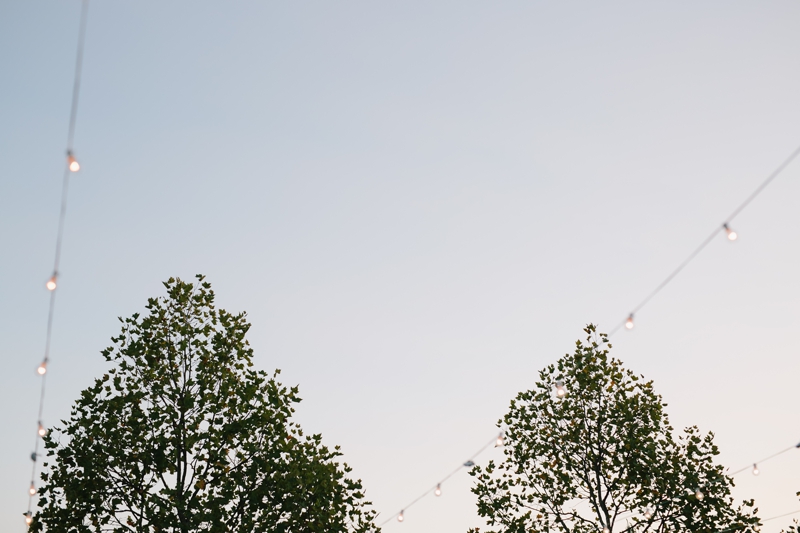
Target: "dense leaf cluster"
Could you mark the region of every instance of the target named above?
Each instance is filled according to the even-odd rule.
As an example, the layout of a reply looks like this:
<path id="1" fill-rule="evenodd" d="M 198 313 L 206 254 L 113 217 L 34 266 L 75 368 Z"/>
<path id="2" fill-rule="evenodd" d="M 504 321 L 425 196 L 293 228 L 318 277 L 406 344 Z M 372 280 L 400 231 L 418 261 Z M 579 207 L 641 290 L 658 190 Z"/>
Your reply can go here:
<path id="1" fill-rule="evenodd" d="M 597 533 L 603 531 L 629 533 L 693 531 L 752 531 L 760 524 L 751 500 L 737 507 L 730 494 L 733 481 L 713 459 L 718 453 L 711 434 L 703 434 L 692 426 L 676 437 L 666 415 L 662 398 L 654 392 L 652 383 L 624 368 L 620 361 L 610 357 L 608 339 L 589 324 L 585 343 L 578 340 L 575 352 L 542 370 L 534 389 L 518 394 L 500 424 L 506 435 L 503 461 L 472 469 L 477 482 L 473 490 L 478 497 L 478 511 L 496 531 L 512 533 L 521 532 Z M 566 394 L 560 398 L 553 386 L 562 383 Z"/>
<path id="2" fill-rule="evenodd" d="M 34 532 L 266 532 L 273 533 L 377 531 L 360 483 L 349 478 L 350 468 L 337 462 L 340 451 L 323 446 L 320 435 L 307 436 L 291 418 L 298 399 L 297 388 L 286 388 L 265 372 L 253 369 L 252 350 L 244 337 L 250 326 L 243 315 L 215 309 L 211 286 L 200 275 L 196 284 L 170 279 L 165 285 L 168 296 L 148 300 L 146 316 L 135 315 L 122 321 L 122 332 L 102 354 L 113 367 L 80 395 L 63 427 L 53 431 L 45 438 L 49 468 L 42 476 L 45 484 L 40 491 L 40 509 L 31 525 Z"/>

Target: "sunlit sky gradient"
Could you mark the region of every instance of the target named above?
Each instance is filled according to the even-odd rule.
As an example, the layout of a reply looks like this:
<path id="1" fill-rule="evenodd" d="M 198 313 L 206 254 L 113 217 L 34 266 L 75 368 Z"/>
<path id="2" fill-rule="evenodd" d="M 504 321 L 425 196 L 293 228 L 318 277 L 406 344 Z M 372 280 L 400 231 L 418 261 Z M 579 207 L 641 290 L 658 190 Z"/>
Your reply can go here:
<path id="1" fill-rule="evenodd" d="M 571 350 L 588 321 L 609 330 L 703 240 L 800 142 L 800 2 L 168 2 L 94 1 L 90 9 L 83 84 L 75 144 L 83 168 L 71 185 L 44 421 L 64 418 L 77 394 L 105 369 L 99 352 L 120 329 L 116 317 L 142 310 L 147 297 L 163 294 L 161 280 L 206 273 L 223 308 L 248 311 L 258 366 L 282 369 L 285 384 L 299 384 L 304 400 L 297 416 L 308 430 L 322 432 L 327 443 L 340 444 L 378 510 L 392 515 L 488 441 L 513 395 L 533 385 L 537 370 Z M 735 469 L 800 441 L 798 324 L 800 319 L 800 163 L 795 163 L 734 221 L 738 242 L 718 238 L 637 316 L 637 328 L 614 335 L 614 354 L 654 382 L 676 427 L 694 424 L 716 433 L 723 463 Z M 0 530 L 23 529 L 39 380 L 34 371 L 43 354 L 48 295 L 44 286 L 52 264 L 80 1 L 6 1 L 0 4 L 0 392 Z M 458 532 L 480 525 L 466 472 L 462 472 L 384 531 Z M 800 449 L 761 465 L 761 476 L 737 475 L 737 497 L 756 499 L 764 518 L 800 508 Z M 763 531 L 776 532 L 792 519 L 770 521 Z"/>

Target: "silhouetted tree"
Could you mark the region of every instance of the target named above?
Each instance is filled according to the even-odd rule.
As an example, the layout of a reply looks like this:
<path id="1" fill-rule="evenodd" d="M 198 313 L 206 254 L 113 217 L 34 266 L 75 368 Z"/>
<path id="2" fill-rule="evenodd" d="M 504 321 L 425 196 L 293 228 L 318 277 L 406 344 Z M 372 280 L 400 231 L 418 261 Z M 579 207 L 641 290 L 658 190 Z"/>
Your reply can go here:
<path id="1" fill-rule="evenodd" d="M 293 532 L 374 532 L 374 513 L 364 499 L 361 483 L 348 478 L 349 467 L 336 461 L 341 452 L 324 446 L 319 435 L 306 436 L 292 418 L 295 403 L 300 401 L 297 388 L 286 388 L 265 372 L 253 369 L 252 350 L 244 337 L 250 326 L 244 315 L 216 309 L 210 285 L 200 275 L 195 285 L 174 278 L 165 283 L 167 296 L 148 300 L 146 315 L 122 319 L 122 332 L 102 354 L 113 367 L 83 392 L 72 408 L 71 417 L 45 437 L 49 469 L 42 474 L 44 482 L 31 530 L 57 532 Z"/>
<path id="2" fill-rule="evenodd" d="M 498 464 L 491 462 L 484 468 L 476 466 L 471 472 L 477 482 L 472 491 L 478 496 L 478 511 L 496 531 L 512 533 L 535 532 L 586 533 L 612 532 L 616 533 L 752 531 L 760 524 L 751 500 L 736 507 L 730 494 L 733 481 L 713 459 L 718 453 L 711 433 L 704 435 L 694 426 L 676 437 L 666 415 L 662 398 L 654 392 L 652 383 L 624 368 L 620 361 L 610 357 L 608 339 L 589 324 L 586 343 L 578 341 L 576 350 L 541 371 L 534 389 L 518 394 L 500 424 L 505 433 L 504 459 Z"/>

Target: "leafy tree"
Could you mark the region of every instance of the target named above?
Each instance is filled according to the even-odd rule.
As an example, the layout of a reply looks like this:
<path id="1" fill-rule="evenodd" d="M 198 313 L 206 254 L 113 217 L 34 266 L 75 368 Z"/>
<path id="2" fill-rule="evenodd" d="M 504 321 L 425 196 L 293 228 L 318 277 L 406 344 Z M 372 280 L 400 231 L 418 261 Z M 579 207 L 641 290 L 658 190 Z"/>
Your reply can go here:
<path id="1" fill-rule="evenodd" d="M 252 350 L 244 337 L 250 326 L 244 315 L 216 309 L 210 285 L 199 275 L 196 285 L 172 278 L 166 284 L 167 296 L 148 300 L 146 316 L 135 315 L 122 321 L 122 332 L 102 354 L 113 368 L 83 392 L 72 408 L 71 416 L 45 438 L 49 468 L 43 475 L 38 511 L 31 527 L 34 532 L 270 532 L 374 532 L 374 513 L 364 499 L 361 483 L 348 478 L 349 466 L 338 463 L 339 448 L 327 449 L 318 435 L 306 436 L 291 418 L 299 398 L 297 388 L 286 388 L 265 372 L 253 369 Z"/>
<path id="2" fill-rule="evenodd" d="M 504 459 L 498 464 L 491 462 L 484 468 L 476 466 L 470 473 L 477 479 L 473 492 L 478 496 L 478 511 L 497 532 L 617 533 L 753 531 L 760 524 L 751 500 L 736 507 L 730 494 L 733 481 L 713 459 L 718 453 L 711 434 L 702 435 L 696 427 L 689 427 L 677 438 L 664 410 L 665 405 L 650 383 L 623 367 L 620 361 L 610 357 L 608 339 L 589 324 L 586 343 L 579 341 L 574 353 L 543 369 L 533 390 L 519 393 L 498 425 L 505 431 Z"/>

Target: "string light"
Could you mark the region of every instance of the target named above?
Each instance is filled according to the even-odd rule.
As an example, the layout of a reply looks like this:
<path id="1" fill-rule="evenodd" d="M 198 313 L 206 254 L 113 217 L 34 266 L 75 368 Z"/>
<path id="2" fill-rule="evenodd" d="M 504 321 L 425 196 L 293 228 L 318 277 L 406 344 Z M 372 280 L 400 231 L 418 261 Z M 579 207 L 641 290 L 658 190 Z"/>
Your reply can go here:
<path id="1" fill-rule="evenodd" d="M 604 527 L 602 530 L 602 533 L 611 533 L 611 531 L 608 527 Z"/>
<path id="2" fill-rule="evenodd" d="M 50 300 L 45 341 L 45 348 L 43 361 L 37 369 L 37 373 L 42 376 L 46 375 L 50 348 L 55 305 L 55 292 L 59 267 L 68 196 L 69 176 L 82 168 L 72 152 L 81 80 L 84 46 L 88 14 L 89 0 L 82 0 L 79 23 L 76 59 L 66 147 L 67 151 L 67 167 L 64 171 L 62 181 L 60 214 L 59 212 L 53 271 L 53 275 L 46 283 L 46 287 L 50 292 Z M 38 454 L 41 439 L 46 436 L 47 431 L 41 423 L 44 405 L 46 379 L 41 379 L 40 387 L 37 430 L 34 450 L 30 456 L 32 460 L 31 484 L 29 491 L 28 509 L 24 515 L 29 526 L 33 520 L 33 498 L 36 493 L 34 482 L 36 478 Z"/>
<path id="3" fill-rule="evenodd" d="M 566 396 L 566 390 L 562 381 L 556 381 L 555 386 L 556 391 L 556 395 L 558 398 L 562 398 Z"/>
<path id="4" fill-rule="evenodd" d="M 727 217 L 726 221 L 721 227 L 717 226 L 686 259 L 682 262 L 635 307 L 627 319 L 619 323 L 609 331 L 608 336 L 612 335 L 622 327 L 633 329 L 633 315 L 646 305 L 653 297 L 667 286 L 701 251 L 716 238 L 721 229 L 725 231 L 728 239 L 732 241 L 737 239 L 738 235 L 727 225 L 744 209 L 778 176 L 785 170 L 787 166 L 795 160 L 800 153 L 800 145 Z"/>
<path id="5" fill-rule="evenodd" d="M 504 445 L 504 435 L 502 431 L 498 436 L 496 440 L 496 444 L 495 447 L 499 447 Z"/>
<path id="6" fill-rule="evenodd" d="M 463 468 L 468 468 L 475 465 L 473 459 L 479 455 L 493 444 L 497 446 L 501 439 L 505 437 L 502 431 L 499 435 L 474 454 L 472 458 L 466 461 L 452 472 L 435 485 L 433 493 L 436 497 L 441 496 L 441 484 Z M 411 502 L 399 513 L 388 518 L 378 526 L 383 527 L 395 517 L 399 522 L 403 522 L 405 509 L 413 505 L 430 492 L 426 491 Z M 687 497 L 696 499 L 698 502 L 704 500 L 705 495 L 700 488 L 693 492 L 690 489 Z M 776 453 L 760 461 L 760 463 L 775 457 L 792 449 L 800 449 L 800 441 L 797 444 Z M 645 508 L 643 514 L 644 519 L 649 521 L 653 519 L 656 514 L 656 510 L 651 508 Z M 757 463 L 752 463 L 752 471 L 755 476 L 759 474 Z M 554 385 L 561 388 L 566 395 L 563 382 L 559 381 Z M 730 474 L 734 475 L 747 469 L 748 467 Z"/>
<path id="7" fill-rule="evenodd" d="M 68 162 L 69 170 L 72 172 L 78 172 L 80 169 L 80 165 L 70 150 L 68 153 Z"/>
<path id="8" fill-rule="evenodd" d="M 726 222 L 723 226 L 723 227 L 727 235 L 728 240 L 733 241 L 734 241 L 738 238 L 738 234 L 730 228 L 729 227 L 727 223 Z"/>
<path id="9" fill-rule="evenodd" d="M 499 437 L 495 437 L 483 446 L 466 461 L 461 464 L 438 482 L 433 488 L 433 494 L 437 497 L 441 496 L 442 491 L 441 487 L 443 483 L 464 468 L 469 468 L 475 466 L 474 459 L 490 447 L 497 444 Z M 394 519 L 401 523 L 404 519 L 404 514 L 405 510 L 412 506 L 430 493 L 430 488 L 423 492 L 416 498 L 409 503 L 398 513 L 388 517 L 381 523 L 377 527 L 383 527 Z M 504 435 L 501 432 L 500 436 Z"/>
<path id="10" fill-rule="evenodd" d="M 633 313 L 631 313 L 627 319 L 625 323 L 625 327 L 629 330 L 633 329 L 634 325 Z"/>
<path id="11" fill-rule="evenodd" d="M 752 470 L 753 475 L 757 475 L 761 472 L 758 469 L 757 465 L 763 463 L 787 452 L 793 449 L 800 448 L 800 443 L 786 448 L 779 451 L 752 464 Z M 735 471 L 729 475 L 734 476 L 747 470 L 751 468 L 750 466 L 746 466 Z"/>

